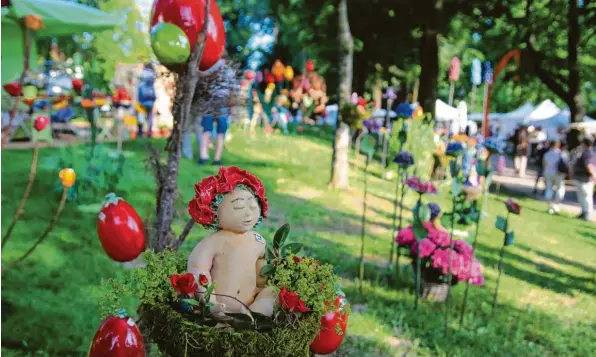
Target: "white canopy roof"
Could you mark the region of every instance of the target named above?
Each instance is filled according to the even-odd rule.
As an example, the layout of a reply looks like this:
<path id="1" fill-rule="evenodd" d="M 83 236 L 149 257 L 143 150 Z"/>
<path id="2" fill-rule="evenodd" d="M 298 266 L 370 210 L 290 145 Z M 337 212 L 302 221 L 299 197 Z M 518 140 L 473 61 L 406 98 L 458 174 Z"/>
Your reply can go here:
<path id="1" fill-rule="evenodd" d="M 527 121 L 531 122 L 544 119 L 550 118 L 556 115 L 562 111 L 555 103 L 548 99 L 538 105 L 527 117 Z"/>
<path id="2" fill-rule="evenodd" d="M 535 110 L 535 106 L 528 102 L 518 108 L 508 113 L 489 113 L 489 120 L 502 120 L 504 119 L 509 120 L 517 120 L 522 121 Z M 484 113 L 473 113 L 468 116 L 468 120 L 478 121 L 482 121 L 484 117 Z"/>
<path id="3" fill-rule="evenodd" d="M 533 120 L 529 122 L 529 125 L 542 128 L 546 131 L 549 138 L 553 137 L 552 138 L 556 137 L 558 129 L 570 126 L 571 121 L 569 108 L 565 108 L 554 115 L 550 117 L 537 120 Z M 586 123 L 585 127 L 589 128 L 596 125 L 596 120 L 593 119 L 587 116 L 584 116 L 583 123 Z M 577 126 L 581 123 L 575 123 L 571 126 Z"/>

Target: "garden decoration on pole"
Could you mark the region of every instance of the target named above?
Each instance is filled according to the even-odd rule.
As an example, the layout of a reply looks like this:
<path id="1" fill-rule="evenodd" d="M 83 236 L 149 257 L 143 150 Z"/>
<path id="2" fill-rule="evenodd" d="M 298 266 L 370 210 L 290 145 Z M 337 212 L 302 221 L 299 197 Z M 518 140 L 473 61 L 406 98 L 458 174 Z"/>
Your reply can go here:
<path id="1" fill-rule="evenodd" d="M 513 58 L 519 66 L 521 58 L 521 51 L 518 49 L 513 49 L 508 52 L 500 59 L 495 68 L 494 75 L 489 62 L 485 62 L 485 104 L 483 110 L 484 118 L 483 116 L 482 133 L 485 138 L 488 138 L 490 134 L 489 125 L 490 102 L 494 84 L 494 79 L 498 78 L 498 76 L 505 68 L 509 61 Z"/>
<path id="2" fill-rule="evenodd" d="M 368 134 L 364 136 L 364 137 L 360 146 L 360 152 L 366 156 L 366 160 L 364 172 L 364 185 L 363 208 L 361 226 L 361 250 L 360 255 L 359 278 L 359 292 L 362 296 L 362 288 L 364 277 L 364 250 L 365 242 L 366 224 L 367 202 L 368 178 L 368 168 L 376 147 L 376 139 L 372 135 Z"/>
<path id="3" fill-rule="evenodd" d="M 64 168 L 59 173 L 59 177 L 63 186 L 61 199 L 58 207 L 50 223 L 46 229 L 29 250 L 20 257 L 8 264 L 2 267 L 2 271 L 4 271 L 12 268 L 16 265 L 24 260 L 33 253 L 38 246 L 47 238 L 57 223 L 65 205 L 69 189 L 74 185 L 76 178 L 76 172 L 70 168 Z"/>
<path id="4" fill-rule="evenodd" d="M 445 154 L 453 159 L 450 162 L 450 168 L 452 179 L 451 195 L 452 201 L 452 211 L 450 223 L 450 233 L 447 274 L 447 282 L 451 281 L 453 272 L 452 270 L 453 246 L 453 237 L 456 209 L 457 199 L 462 191 L 464 178 L 462 172 L 462 156 L 464 149 L 463 145 L 458 142 L 452 142 L 448 144 Z M 446 297 L 444 332 L 447 336 L 448 328 L 448 324 L 450 305 L 450 294 L 451 284 L 448 283 Z"/>
<path id="5" fill-rule="evenodd" d="M 394 209 L 392 219 L 392 228 L 391 245 L 389 257 L 388 269 L 390 270 L 393 259 L 393 255 L 395 247 L 395 239 L 396 233 L 402 229 L 403 207 L 403 202 L 406 192 L 407 170 L 410 166 L 414 165 L 414 157 L 408 151 L 400 151 L 395 157 L 393 161 L 398 165 L 397 169 L 398 175 L 396 182 L 394 201 Z M 399 278 L 400 274 L 399 259 L 400 254 L 398 245 L 396 255 L 396 273 Z M 400 208 L 399 213 L 399 219 L 397 217 L 397 210 L 398 204 Z M 401 195 L 397 194 L 401 184 Z M 396 220 L 398 219 L 398 223 L 396 226 Z M 403 146 L 402 142 L 401 146 Z"/>
<path id="6" fill-rule="evenodd" d="M 472 244 L 472 255 L 475 256 L 477 242 L 480 229 L 480 222 L 486 206 L 490 185 L 491 185 L 493 172 L 490 165 L 490 158 L 492 154 L 503 154 L 504 143 L 495 138 L 489 138 L 484 142 L 484 147 L 488 154 L 482 165 L 484 165 L 484 173 L 479 170 L 479 174 L 484 177 L 482 184 L 482 190 L 483 194 L 481 206 L 479 213 L 476 217 L 475 222 L 475 232 Z M 461 328 L 463 324 L 466 310 L 469 291 L 469 281 L 465 288 L 459 323 Z M 469 272 L 471 274 L 472 265 L 471 267 L 470 265 Z"/>
<path id="7" fill-rule="evenodd" d="M 470 112 L 475 112 L 477 86 L 479 86 L 482 82 L 482 66 L 480 61 L 478 58 L 474 58 L 472 62 L 471 71 L 471 79 L 473 86 L 471 97 L 471 107 Z"/>
<path id="8" fill-rule="evenodd" d="M 388 144 L 391 131 L 391 108 L 394 100 L 397 99 L 397 95 L 394 90 L 393 87 L 389 86 L 383 96 L 387 101 L 385 120 L 384 125 L 385 130 L 383 133 L 383 145 L 382 162 L 383 176 L 384 176 L 387 164 Z"/>
<path id="9" fill-rule="evenodd" d="M 455 86 L 455 82 L 459 80 L 460 74 L 460 61 L 458 57 L 453 57 L 450 63 L 449 78 L 450 82 L 449 99 L 448 103 L 451 107 L 453 104 Z"/>
<path id="10" fill-rule="evenodd" d="M 17 222 L 24 211 L 23 210 L 26 202 L 29 197 L 36 176 L 39 151 L 39 140 L 37 140 L 34 145 L 34 149 L 28 181 L 26 188 L 15 213 L 12 221 L 6 233 L 2 239 L 1 246 L 3 248 L 9 239 L 14 228 Z M 46 128 L 50 124 L 50 120 L 47 116 L 39 115 L 35 120 L 33 126 L 36 131 L 40 132 Z"/>
<path id="11" fill-rule="evenodd" d="M 514 232 L 509 230 L 509 220 L 510 214 L 520 215 L 521 211 L 520 205 L 511 198 L 504 202 L 508 212 L 505 218 L 498 216 L 495 223 L 495 227 L 504 233 L 504 240 L 499 254 L 498 273 L 494 294 L 492 304 L 492 308 L 491 315 L 494 315 L 497 303 L 500 280 L 504 269 L 503 264 L 505 251 L 505 247 L 512 245 L 514 242 Z"/>
<path id="12" fill-rule="evenodd" d="M 436 194 L 437 190 L 435 186 L 430 182 L 423 182 L 417 177 L 412 177 L 406 180 L 406 185 L 411 189 L 419 194 L 417 202 L 413 210 L 413 224 L 405 229 L 400 230 L 395 239 L 398 246 L 409 246 L 410 251 L 410 255 L 415 263 L 415 278 L 416 290 L 415 295 L 414 308 L 417 310 L 421 287 L 422 262 L 421 259 L 421 240 L 429 235 L 432 229 L 432 225 L 428 222 L 430 218 L 430 211 L 427 205 L 423 204 L 422 200 L 423 194 Z"/>

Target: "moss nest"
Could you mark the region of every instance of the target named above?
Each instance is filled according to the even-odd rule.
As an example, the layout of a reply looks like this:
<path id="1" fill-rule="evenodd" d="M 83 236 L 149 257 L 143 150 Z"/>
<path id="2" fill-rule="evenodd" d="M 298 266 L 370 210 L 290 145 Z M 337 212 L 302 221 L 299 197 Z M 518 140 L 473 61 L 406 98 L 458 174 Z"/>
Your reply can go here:
<path id="1" fill-rule="evenodd" d="M 189 321 L 182 315 L 167 305 L 152 305 L 143 307 L 143 325 L 152 341 L 156 343 L 161 351 L 172 357 L 294 357 L 307 357 L 311 356 L 309 347 L 320 328 L 319 323 L 312 316 L 305 319 L 295 328 L 288 328 L 276 327 L 267 332 L 260 332 L 252 330 L 234 331 L 230 329 L 203 326 Z"/>

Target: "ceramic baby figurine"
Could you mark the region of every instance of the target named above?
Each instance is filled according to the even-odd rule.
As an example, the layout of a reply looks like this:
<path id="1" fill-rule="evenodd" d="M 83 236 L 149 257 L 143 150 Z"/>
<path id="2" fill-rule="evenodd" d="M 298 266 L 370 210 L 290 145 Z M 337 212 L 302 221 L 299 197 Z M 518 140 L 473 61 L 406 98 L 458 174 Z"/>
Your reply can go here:
<path id="1" fill-rule="evenodd" d="M 210 282 L 216 282 L 215 295 L 210 298 L 216 305 L 212 308 L 212 312 L 245 312 L 245 304 L 250 310 L 272 317 L 276 297 L 270 287 L 265 287 L 265 280 L 260 275 L 261 267 L 266 264 L 264 259 L 266 243 L 265 239 L 253 229 L 266 216 L 268 207 L 263 185 L 259 179 L 250 173 L 233 166 L 227 168 L 221 167 L 218 174 L 204 179 L 195 185 L 195 196 L 189 203 L 189 212 L 196 222 L 215 231 L 199 242 L 192 252 L 188 260 L 188 271 L 198 277 L 199 273 L 206 275 Z"/>

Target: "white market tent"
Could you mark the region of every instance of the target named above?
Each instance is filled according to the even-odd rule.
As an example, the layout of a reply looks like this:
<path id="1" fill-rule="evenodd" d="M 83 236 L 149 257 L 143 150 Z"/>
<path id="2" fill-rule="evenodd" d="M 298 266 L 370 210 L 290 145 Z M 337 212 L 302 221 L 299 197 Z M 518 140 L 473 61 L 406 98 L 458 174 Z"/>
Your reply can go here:
<path id="1" fill-rule="evenodd" d="M 449 130 L 454 133 L 457 133 L 464 129 L 467 125 L 467 106 L 465 102 L 460 102 L 457 108 L 451 106 L 437 98 L 435 105 L 435 117 L 437 122 L 444 123 L 445 126 L 449 125 Z"/>
<path id="2" fill-rule="evenodd" d="M 528 124 L 536 127 L 539 127 L 546 131 L 548 138 L 556 138 L 558 129 L 563 128 L 570 126 L 571 120 L 570 116 L 570 112 L 568 108 L 566 108 L 549 117 L 529 121 Z M 590 128 L 596 126 L 596 120 L 593 119 L 587 116 L 585 116 L 582 123 L 575 123 L 571 126 L 579 126 L 579 124 L 584 124 L 584 127 Z"/>
<path id="3" fill-rule="evenodd" d="M 529 123 L 542 120 L 553 117 L 560 113 L 561 109 L 553 102 L 548 99 L 540 103 L 527 117 L 525 122 Z M 533 123 L 529 125 L 534 125 Z"/>
<path id="4" fill-rule="evenodd" d="M 524 122 L 529 115 L 534 112 L 537 107 L 528 102 L 527 101 L 524 105 L 508 113 L 489 113 L 489 121 L 492 128 L 497 132 L 500 139 L 506 139 L 513 135 L 517 127 Z M 483 121 L 483 113 L 473 113 L 467 117 L 472 121 Z"/>

